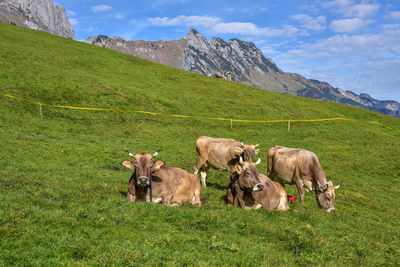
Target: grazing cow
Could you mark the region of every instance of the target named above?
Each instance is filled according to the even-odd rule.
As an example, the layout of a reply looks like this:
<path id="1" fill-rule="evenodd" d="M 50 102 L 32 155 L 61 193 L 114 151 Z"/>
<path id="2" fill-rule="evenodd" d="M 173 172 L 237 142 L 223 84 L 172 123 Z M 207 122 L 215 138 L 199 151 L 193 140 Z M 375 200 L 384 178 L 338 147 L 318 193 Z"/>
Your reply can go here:
<path id="1" fill-rule="evenodd" d="M 148 153 L 141 153 L 134 155 L 129 152 L 129 156 L 135 159 L 134 161 L 123 161 L 121 165 L 134 171 L 129 181 L 127 197 L 129 201 L 142 201 L 158 203 L 160 202 L 164 205 L 180 206 L 184 201 L 200 207 L 201 205 L 201 201 L 200 197 L 201 187 L 198 177 L 179 168 L 165 166 L 164 162 L 160 160 L 155 161 L 151 160 L 159 153 L 157 152 L 152 155 Z"/>
<path id="2" fill-rule="evenodd" d="M 306 187 L 307 191 L 315 191 L 317 202 L 319 206 L 325 209 L 329 212 L 334 209 L 335 189 L 339 188 L 339 186 L 334 187 L 331 181 L 327 181 L 325 174 L 317 157 L 313 152 L 302 149 L 287 148 L 280 146 L 275 146 L 268 151 L 268 176 L 272 179 L 282 184 L 296 184 L 299 194 L 301 202 L 302 204 L 304 201 L 304 196 L 303 185 Z"/>
<path id="3" fill-rule="evenodd" d="M 231 180 L 227 188 L 227 205 L 239 206 L 245 209 L 252 209 L 255 203 L 247 200 L 254 193 L 263 191 L 264 187 L 263 183 L 259 179 L 260 176 L 255 164 L 251 161 L 243 161 L 240 156 L 239 164 L 235 164 L 235 172 L 231 176 Z"/>
<path id="4" fill-rule="evenodd" d="M 241 208 L 248 209 L 257 209 L 261 208 L 265 209 L 269 211 L 276 209 L 280 211 L 285 211 L 289 209 L 288 201 L 286 192 L 281 184 L 273 181 L 269 178 L 263 174 L 259 174 L 260 181 L 263 186 L 263 190 L 259 191 L 251 192 L 247 192 L 242 190 L 238 187 L 232 186 L 232 182 L 228 185 L 227 192 L 227 201 L 228 205 L 234 205 L 238 203 L 242 203 L 245 205 Z M 242 194 L 243 201 L 238 201 L 234 204 L 234 194 L 236 194 L 240 197 Z M 240 191 L 239 195 L 237 192 Z"/>
<path id="5" fill-rule="evenodd" d="M 202 136 L 197 139 L 196 143 L 197 161 L 194 167 L 194 174 L 197 176 L 199 169 L 201 173 L 202 185 L 206 188 L 206 173 L 210 167 L 219 170 L 229 170 L 232 174 L 235 170 L 235 166 L 239 161 L 240 156 L 246 160 L 253 161 L 254 155 L 259 153 L 259 149 L 255 148 L 259 145 L 246 144 L 232 139 L 216 138 Z M 259 158 L 256 164 L 260 162 Z"/>
<path id="6" fill-rule="evenodd" d="M 213 76 L 212 77 L 223 80 L 225 80 L 224 76 L 219 75 L 217 74 L 213 74 Z"/>

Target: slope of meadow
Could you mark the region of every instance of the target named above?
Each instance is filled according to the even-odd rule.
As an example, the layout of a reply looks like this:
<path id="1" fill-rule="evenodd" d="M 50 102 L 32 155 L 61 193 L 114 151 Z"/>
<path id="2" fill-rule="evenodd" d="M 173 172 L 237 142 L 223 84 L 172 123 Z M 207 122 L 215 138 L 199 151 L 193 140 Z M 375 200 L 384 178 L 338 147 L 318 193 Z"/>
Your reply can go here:
<path id="1" fill-rule="evenodd" d="M 41 119 L 38 104 L 20 101 L 0 95 L 0 265 L 18 264 L 137 265 L 286 265 L 400 265 L 400 238 L 399 202 L 400 186 L 400 120 L 384 115 L 344 105 L 278 94 L 232 82 L 222 81 L 156 64 L 117 52 L 10 25 L 0 24 L 0 92 L 47 104 L 117 109 L 121 111 L 75 110 L 43 105 Z M 123 148 L 136 152 L 163 150 L 159 157 L 171 165 L 191 171 L 195 161 L 195 140 L 202 135 L 231 138 L 253 143 L 260 142 L 262 161 L 258 170 L 266 174 L 266 157 L 268 149 L 276 144 L 309 149 L 317 154 L 329 179 L 342 187 L 336 191 L 335 212 L 328 213 L 318 208 L 313 193 L 307 193 L 304 205 L 291 204 L 292 211 L 284 212 L 249 211 L 224 206 L 225 189 L 229 178 L 226 172 L 210 171 L 207 188 L 201 192 L 206 201 L 200 209 L 188 205 L 178 208 L 146 203 L 128 203 L 125 196 L 131 172 L 120 166 L 120 162 L 128 158 Z M 286 123 L 256 123 L 234 122 L 232 131 L 229 121 L 210 120 L 210 117 L 259 120 L 302 119 L 345 117 L 356 121 L 293 122 L 289 133 Z M 166 114 L 192 115 L 196 118 L 184 118 L 136 113 L 128 110 L 142 110 Z M 294 186 L 285 186 L 288 193 L 298 195 Z M 378 121 L 391 129 L 370 123 Z"/>

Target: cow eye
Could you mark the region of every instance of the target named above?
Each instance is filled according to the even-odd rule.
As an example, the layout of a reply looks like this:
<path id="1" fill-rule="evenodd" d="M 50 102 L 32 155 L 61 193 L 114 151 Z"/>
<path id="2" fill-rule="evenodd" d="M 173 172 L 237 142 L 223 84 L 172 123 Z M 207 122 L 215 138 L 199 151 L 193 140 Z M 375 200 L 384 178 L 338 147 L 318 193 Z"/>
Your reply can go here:
<path id="1" fill-rule="evenodd" d="M 250 172 L 248 171 L 246 171 L 245 174 L 246 176 L 250 176 Z"/>

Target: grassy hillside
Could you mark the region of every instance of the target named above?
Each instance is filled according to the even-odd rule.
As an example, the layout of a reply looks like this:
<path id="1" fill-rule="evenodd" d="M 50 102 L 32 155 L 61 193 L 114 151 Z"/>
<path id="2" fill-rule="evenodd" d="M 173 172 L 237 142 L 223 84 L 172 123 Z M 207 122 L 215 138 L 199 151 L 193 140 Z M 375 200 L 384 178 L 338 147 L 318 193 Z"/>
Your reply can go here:
<path id="1" fill-rule="evenodd" d="M 113 51 L 6 24 L 0 24 L 0 92 L 48 104 L 149 111 L 167 114 L 193 115 L 197 118 L 181 118 L 125 112 L 76 110 L 44 106 L 41 119 L 38 106 L 0 95 L 0 265 L 25 264 L 57 265 L 62 264 L 92 265 L 96 264 L 119 265 L 252 265 L 400 265 L 400 222 L 399 218 L 400 170 L 400 120 L 388 116 L 344 105 L 272 93 L 233 82 L 222 81 L 156 64 Z M 266 174 L 266 157 L 268 149 L 276 144 L 309 149 L 317 154 L 329 179 L 342 187 L 337 190 L 336 211 L 329 214 L 318 208 L 313 194 L 307 193 L 304 206 L 296 202 L 290 206 L 298 212 L 268 212 L 264 210 L 248 211 L 225 206 L 224 199 L 228 176 L 226 172 L 209 171 L 208 188 L 201 192 L 206 201 L 200 209 L 188 205 L 178 208 L 146 203 L 128 203 L 125 196 L 131 171 L 121 168 L 120 162 L 128 158 L 123 148 L 136 152 L 163 150 L 159 157 L 171 165 L 191 171 L 195 161 L 195 140 L 202 135 L 231 138 L 260 144 L 262 161 L 258 170 Z M 234 123 L 231 131 L 229 121 L 211 120 L 207 117 L 262 120 L 277 119 L 307 119 L 341 117 L 352 118 L 356 121 L 293 122 L 289 133 L 286 123 Z M 297 194 L 295 186 L 285 186 L 288 194 Z M 392 129 L 368 123 L 376 120 Z"/>

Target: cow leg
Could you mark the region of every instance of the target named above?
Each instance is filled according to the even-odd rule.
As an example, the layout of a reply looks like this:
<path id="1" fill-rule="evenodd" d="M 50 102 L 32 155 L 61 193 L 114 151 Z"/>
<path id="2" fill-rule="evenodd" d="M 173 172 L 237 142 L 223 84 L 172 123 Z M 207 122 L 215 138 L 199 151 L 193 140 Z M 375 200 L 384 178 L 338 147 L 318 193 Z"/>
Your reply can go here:
<path id="1" fill-rule="evenodd" d="M 170 206 L 170 202 L 172 197 L 167 195 L 163 195 L 162 198 L 162 204 L 166 206 Z"/>
<path id="2" fill-rule="evenodd" d="M 232 185 L 230 182 L 227 187 L 226 199 L 228 207 L 229 206 L 233 206 L 235 201 L 234 196 L 232 190 Z"/>
<path id="3" fill-rule="evenodd" d="M 199 170 L 202 169 L 203 165 L 204 166 L 206 162 L 206 160 L 202 159 L 198 154 L 196 164 L 193 169 L 194 169 L 194 174 L 197 175 Z"/>
<path id="4" fill-rule="evenodd" d="M 201 192 L 200 188 L 196 190 L 195 189 L 194 197 L 193 195 L 192 205 L 199 207 L 201 207 L 201 203 L 202 205 L 201 201 L 200 192 Z"/>
<path id="5" fill-rule="evenodd" d="M 136 200 L 136 197 L 132 194 L 129 192 L 128 191 L 127 196 L 128 201 L 133 202 L 137 201 Z"/>
<path id="6" fill-rule="evenodd" d="M 256 204 L 251 208 L 254 209 L 258 209 L 263 207 L 264 206 L 260 203 Z"/>
<path id="7" fill-rule="evenodd" d="M 300 199 L 301 203 L 304 203 L 304 197 L 303 184 L 301 180 L 302 179 L 297 178 L 296 181 L 296 183 Z"/>
<path id="8" fill-rule="evenodd" d="M 135 172 L 131 177 L 129 181 L 128 187 L 128 191 L 127 196 L 128 201 L 132 202 L 136 201 L 136 197 L 135 182 L 134 184 L 135 176 L 134 178 Z"/>
<path id="9" fill-rule="evenodd" d="M 201 171 L 200 174 L 201 172 L 202 186 L 205 187 L 206 187 L 206 179 L 207 175 L 205 171 Z"/>

